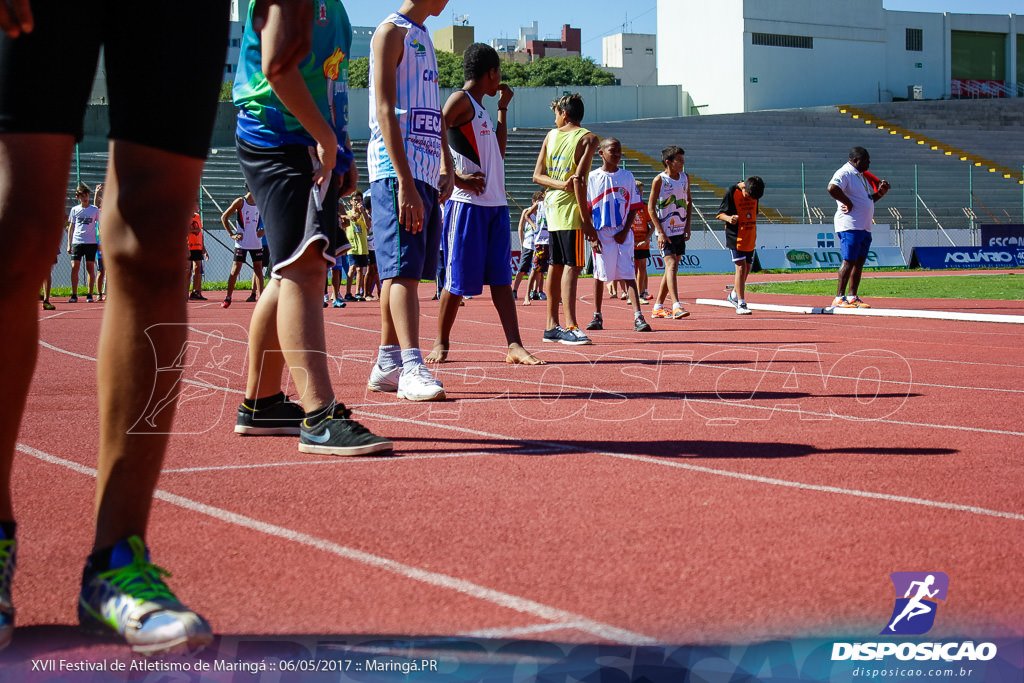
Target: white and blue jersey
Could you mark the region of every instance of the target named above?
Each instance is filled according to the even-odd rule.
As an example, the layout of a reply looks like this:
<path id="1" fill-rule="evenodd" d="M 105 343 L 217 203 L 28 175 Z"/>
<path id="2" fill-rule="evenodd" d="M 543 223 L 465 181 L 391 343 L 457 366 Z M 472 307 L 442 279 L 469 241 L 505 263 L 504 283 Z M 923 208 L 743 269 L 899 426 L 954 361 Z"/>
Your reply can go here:
<path id="1" fill-rule="evenodd" d="M 395 112 L 404 144 L 405 155 L 414 178 L 436 189 L 440 182 L 442 124 L 438 66 L 431 38 L 426 29 L 399 13 L 391 13 L 379 27 L 390 23 L 406 31 L 403 56 L 397 68 Z M 369 72 L 369 121 L 371 136 L 367 149 L 367 160 L 371 182 L 398 176 L 385 146 L 375 108 L 376 96 L 374 82 L 374 56 L 371 50 Z"/>
<path id="2" fill-rule="evenodd" d="M 620 169 L 613 173 L 609 173 L 600 168 L 591 172 L 588 177 L 588 200 L 594 226 L 597 231 L 607 230 L 612 235 L 625 227 L 629 212 L 633 209 L 639 209 L 642 205 L 642 198 L 636 190 L 636 182 L 632 173 L 624 169 Z"/>

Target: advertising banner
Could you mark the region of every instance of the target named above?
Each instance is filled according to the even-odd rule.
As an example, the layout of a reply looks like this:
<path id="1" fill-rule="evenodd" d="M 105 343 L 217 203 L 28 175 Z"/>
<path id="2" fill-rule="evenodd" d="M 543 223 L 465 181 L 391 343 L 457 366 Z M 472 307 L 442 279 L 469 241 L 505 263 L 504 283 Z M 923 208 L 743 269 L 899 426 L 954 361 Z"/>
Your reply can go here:
<path id="1" fill-rule="evenodd" d="M 1020 246 L 1024 247 L 1024 225 L 1018 224 L 983 224 L 980 226 L 981 232 L 981 246 L 988 247 L 1013 247 Z"/>
<path id="2" fill-rule="evenodd" d="M 759 224 L 757 231 L 757 243 L 758 251 L 765 249 L 785 249 L 814 247 L 820 249 L 838 248 L 839 243 L 831 223 L 822 224 Z M 889 224 L 874 224 L 871 229 L 873 246 L 892 246 Z"/>
<path id="3" fill-rule="evenodd" d="M 735 273 L 735 268 L 731 259 L 730 251 L 723 249 L 689 250 L 680 259 L 678 274 Z M 662 276 L 665 272 L 664 258 L 659 253 L 652 253 L 647 262 L 647 272 L 649 276 Z"/>
<path id="4" fill-rule="evenodd" d="M 1024 245 L 1019 246 L 1001 247 L 914 247 L 911 259 L 911 266 L 927 269 L 997 268 L 1015 268 L 1024 267 Z"/>
<path id="5" fill-rule="evenodd" d="M 824 249 L 797 248 L 785 249 L 758 249 L 757 255 L 761 268 L 768 270 L 795 269 L 838 269 L 843 261 L 839 247 Z M 907 265 L 900 248 L 887 246 L 871 247 L 865 263 L 865 268 L 888 267 L 903 267 Z"/>

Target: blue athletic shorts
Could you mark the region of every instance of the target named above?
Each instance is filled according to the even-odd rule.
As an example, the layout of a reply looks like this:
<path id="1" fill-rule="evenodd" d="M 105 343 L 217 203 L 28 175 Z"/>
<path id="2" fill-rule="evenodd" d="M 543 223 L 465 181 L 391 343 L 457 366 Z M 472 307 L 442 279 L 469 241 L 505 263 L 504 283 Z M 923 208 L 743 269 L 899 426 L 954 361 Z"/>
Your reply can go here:
<path id="1" fill-rule="evenodd" d="M 872 237 L 870 232 L 866 230 L 846 230 L 837 232 L 840 242 L 841 256 L 843 260 L 852 261 L 860 261 L 866 259 L 872 241 Z"/>
<path id="2" fill-rule="evenodd" d="M 416 235 L 398 225 L 397 181 L 394 177 L 371 182 L 372 218 L 379 277 L 381 281 L 396 278 L 433 281 L 436 277 L 442 230 L 441 209 L 438 199 L 438 191 L 427 184 L 417 180 L 415 184 L 424 207 L 423 227 Z"/>
<path id="3" fill-rule="evenodd" d="M 510 221 L 507 206 L 489 207 L 448 200 L 446 205 L 444 229 L 445 240 L 444 249 L 447 282 L 445 288 L 452 293 L 461 296 L 476 296 L 482 293 L 484 285 L 495 286 L 512 285 Z"/>

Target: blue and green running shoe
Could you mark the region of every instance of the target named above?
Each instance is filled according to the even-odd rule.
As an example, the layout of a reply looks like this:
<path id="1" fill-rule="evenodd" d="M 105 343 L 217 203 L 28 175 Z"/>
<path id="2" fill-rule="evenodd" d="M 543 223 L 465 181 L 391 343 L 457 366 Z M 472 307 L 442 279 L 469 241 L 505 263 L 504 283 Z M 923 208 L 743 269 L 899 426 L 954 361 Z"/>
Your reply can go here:
<path id="1" fill-rule="evenodd" d="M 107 633 L 112 630 L 122 636 L 135 652 L 146 656 L 195 651 L 209 644 L 213 637 L 211 627 L 203 618 L 186 607 L 177 599 L 162 579 L 171 574 L 150 562 L 148 550 L 137 535 L 117 543 L 112 550 L 109 569 L 101 570 L 88 564 L 84 571 L 78 611 L 80 622 L 85 629 Z"/>
<path id="2" fill-rule="evenodd" d="M 0 529 L 0 649 L 5 648 L 10 642 L 13 636 L 15 611 L 11 598 L 11 586 L 16 564 L 16 540 L 6 538 L 5 534 Z"/>

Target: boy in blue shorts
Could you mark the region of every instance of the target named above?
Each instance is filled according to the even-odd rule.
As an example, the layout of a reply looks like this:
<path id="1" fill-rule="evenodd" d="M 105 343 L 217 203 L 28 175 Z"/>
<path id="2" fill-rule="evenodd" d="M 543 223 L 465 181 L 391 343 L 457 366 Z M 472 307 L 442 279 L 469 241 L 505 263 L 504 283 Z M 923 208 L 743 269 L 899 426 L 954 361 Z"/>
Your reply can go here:
<path id="1" fill-rule="evenodd" d="M 450 345 L 450 336 L 463 296 L 476 296 L 482 293 L 484 284 L 490 285 L 493 303 L 498 313 L 508 346 L 506 363 L 535 365 L 543 364 L 523 347 L 517 317 L 515 297 L 512 290 L 510 222 L 505 191 L 503 160 L 507 138 L 507 107 L 513 96 L 511 88 L 501 82 L 500 60 L 496 51 L 486 44 L 476 43 L 469 46 L 464 53 L 464 88 L 452 94 L 444 106 L 443 114 L 454 163 L 455 188 L 446 205 L 444 231 L 446 238 L 444 249 L 447 282 L 442 292 L 435 345 L 425 362 L 441 363 L 446 360 Z M 498 121 L 495 127 L 482 103 L 484 97 L 498 95 Z"/>
<path id="2" fill-rule="evenodd" d="M 255 33 L 250 2 L 233 95 L 238 111 L 236 146 L 242 171 L 264 219 L 273 264 L 271 280 L 256 304 L 250 325 L 248 375 L 244 401 L 239 407 L 235 433 L 252 435 L 298 435 L 300 452 L 331 455 L 364 455 L 392 451 L 391 441 L 374 435 L 352 418 L 351 411 L 336 400 L 328 367 L 320 296 L 326 266 L 332 265 L 349 247 L 338 226 L 338 193 L 354 190 L 358 177 L 347 135 L 347 88 L 351 25 L 340 0 L 324 0 L 313 23 L 311 52 L 300 64 L 279 74 L 264 74 L 263 64 L 274 61 L 282 26 L 272 16 L 262 34 Z M 282 372 L 287 365 L 301 397 L 301 407 L 286 398 L 281 389 Z"/>
<path id="3" fill-rule="evenodd" d="M 398 11 L 388 16 L 373 34 L 370 59 L 369 88 L 371 137 L 367 149 L 372 201 L 372 218 L 379 275 L 382 282 L 381 300 L 382 328 L 378 358 L 371 371 L 367 386 L 371 391 L 397 392 L 398 397 L 416 401 L 444 400 L 444 388 L 425 365 L 419 346 L 419 280 L 436 278 L 441 235 L 441 207 L 451 190 L 451 159 L 440 104 L 437 62 L 429 32 L 422 26 L 425 20 L 442 12 L 448 0 L 405 0 Z"/>
<path id="4" fill-rule="evenodd" d="M 740 315 L 751 315 L 745 299 L 745 284 L 752 265 L 756 243 L 756 223 L 759 199 L 763 196 L 764 188 L 763 180 L 757 176 L 752 176 L 743 181 L 729 187 L 724 196 L 716 218 L 726 223 L 726 247 L 730 249 L 735 269 L 734 288 L 728 298 L 736 307 L 736 313 Z"/>

